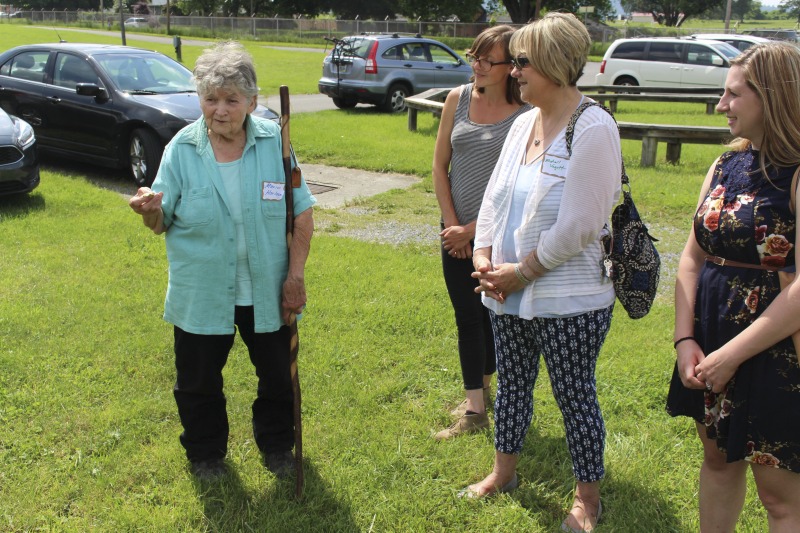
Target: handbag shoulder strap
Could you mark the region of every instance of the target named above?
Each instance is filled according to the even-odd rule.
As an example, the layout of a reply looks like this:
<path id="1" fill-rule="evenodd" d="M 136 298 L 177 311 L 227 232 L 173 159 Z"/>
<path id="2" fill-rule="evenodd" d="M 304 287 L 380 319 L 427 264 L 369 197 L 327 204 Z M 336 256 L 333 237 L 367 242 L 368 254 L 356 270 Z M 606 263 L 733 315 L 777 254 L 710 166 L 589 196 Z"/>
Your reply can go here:
<path id="1" fill-rule="evenodd" d="M 572 115 L 566 129 L 565 135 L 566 141 L 566 145 L 569 156 L 571 157 L 572 153 L 572 145 L 574 133 L 574 129 L 577 122 L 582 113 L 588 108 L 594 106 L 600 107 L 610 115 L 616 124 L 616 120 L 613 114 L 606 106 L 594 101 L 587 101 L 580 104 Z M 621 162 L 621 181 L 622 185 L 629 185 L 629 179 L 626 172 L 624 164 L 624 160 L 620 152 Z"/>

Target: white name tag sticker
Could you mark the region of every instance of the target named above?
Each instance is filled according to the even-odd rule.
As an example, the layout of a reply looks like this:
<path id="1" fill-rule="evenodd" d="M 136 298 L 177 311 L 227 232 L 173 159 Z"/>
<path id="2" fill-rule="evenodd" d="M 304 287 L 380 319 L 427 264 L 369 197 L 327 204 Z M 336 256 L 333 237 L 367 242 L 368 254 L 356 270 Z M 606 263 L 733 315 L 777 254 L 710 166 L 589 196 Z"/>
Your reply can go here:
<path id="1" fill-rule="evenodd" d="M 262 183 L 262 200 L 266 200 L 277 201 L 282 200 L 284 195 L 284 183 L 274 182 L 268 182 L 266 181 Z"/>
<path id="2" fill-rule="evenodd" d="M 567 160 L 569 159 L 545 153 L 542 164 L 542 173 L 561 178 L 566 178 Z"/>

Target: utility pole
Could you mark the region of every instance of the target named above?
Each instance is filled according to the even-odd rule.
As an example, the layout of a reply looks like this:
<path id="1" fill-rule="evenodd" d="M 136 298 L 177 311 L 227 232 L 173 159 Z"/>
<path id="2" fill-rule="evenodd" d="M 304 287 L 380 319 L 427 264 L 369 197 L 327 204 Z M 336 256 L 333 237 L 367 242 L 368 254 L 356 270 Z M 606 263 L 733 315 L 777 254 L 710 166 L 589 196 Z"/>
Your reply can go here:
<path id="1" fill-rule="evenodd" d="M 123 0 L 119 0 L 119 6 L 120 21 L 121 33 L 122 45 L 125 46 L 126 44 L 126 36 L 124 22 L 123 4 Z"/>
<path id="2" fill-rule="evenodd" d="M 727 0 L 726 11 L 725 22 L 725 26 L 724 26 L 726 33 L 728 32 L 730 25 L 730 21 L 732 9 L 732 0 Z"/>

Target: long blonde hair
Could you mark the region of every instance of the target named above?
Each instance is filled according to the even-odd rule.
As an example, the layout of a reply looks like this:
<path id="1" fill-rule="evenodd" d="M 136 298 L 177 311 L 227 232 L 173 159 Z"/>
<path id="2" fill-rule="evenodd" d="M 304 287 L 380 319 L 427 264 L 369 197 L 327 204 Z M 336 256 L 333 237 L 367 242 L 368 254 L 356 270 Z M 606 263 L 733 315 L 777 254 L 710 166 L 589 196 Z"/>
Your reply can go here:
<path id="1" fill-rule="evenodd" d="M 771 42 L 752 46 L 731 60 L 731 65 L 742 69 L 747 85 L 756 93 L 763 106 L 763 125 L 764 136 L 760 148 L 760 164 L 763 175 L 767 176 L 767 166 L 790 167 L 800 163 L 800 51 L 796 46 L 782 42 Z M 751 145 L 751 141 L 743 138 L 736 138 L 728 145 L 732 150 L 741 151 L 748 149 Z"/>

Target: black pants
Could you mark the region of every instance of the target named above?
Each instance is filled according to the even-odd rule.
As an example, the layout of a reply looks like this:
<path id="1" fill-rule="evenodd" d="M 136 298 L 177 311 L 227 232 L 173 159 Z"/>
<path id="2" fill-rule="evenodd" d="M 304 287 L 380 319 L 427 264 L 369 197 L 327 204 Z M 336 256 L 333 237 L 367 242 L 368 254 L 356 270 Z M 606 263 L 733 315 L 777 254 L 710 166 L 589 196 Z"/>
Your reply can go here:
<path id="1" fill-rule="evenodd" d="M 190 461 L 197 461 L 222 458 L 226 455 L 229 430 L 223 386 L 222 371 L 234 342 L 235 335 L 202 335 L 189 333 L 175 326 L 174 331 L 174 348 L 176 359 L 177 378 L 174 393 L 183 429 L 180 440 Z M 252 406 L 252 419 L 255 442 L 263 453 L 293 449 L 294 441 L 293 398 L 289 366 L 289 329 L 285 326 L 273 333 L 254 333 L 253 307 L 235 307 L 235 324 L 247 348 L 258 378 L 257 396 Z"/>
<path id="2" fill-rule="evenodd" d="M 458 348 L 464 386 L 466 390 L 483 389 L 483 376 L 494 374 L 496 369 L 494 339 L 488 309 L 482 304 L 480 295 L 473 291 L 478 285 L 478 281 L 470 276 L 474 270 L 472 260 L 454 258 L 442 247 L 441 251 L 444 279 L 454 310 L 458 336 Z"/>

